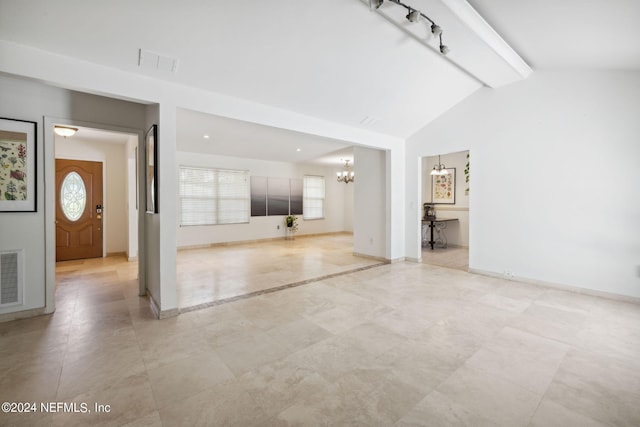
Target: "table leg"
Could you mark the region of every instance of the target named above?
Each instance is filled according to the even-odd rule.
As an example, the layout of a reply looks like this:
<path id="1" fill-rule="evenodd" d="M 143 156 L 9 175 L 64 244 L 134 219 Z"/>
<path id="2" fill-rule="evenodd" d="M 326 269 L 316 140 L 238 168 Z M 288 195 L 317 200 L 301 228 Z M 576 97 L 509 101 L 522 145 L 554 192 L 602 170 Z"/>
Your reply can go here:
<path id="1" fill-rule="evenodd" d="M 434 237 L 433 233 L 434 229 L 434 221 L 430 221 L 430 226 L 429 224 L 430 230 L 430 239 L 429 243 L 432 251 L 434 248 Z"/>

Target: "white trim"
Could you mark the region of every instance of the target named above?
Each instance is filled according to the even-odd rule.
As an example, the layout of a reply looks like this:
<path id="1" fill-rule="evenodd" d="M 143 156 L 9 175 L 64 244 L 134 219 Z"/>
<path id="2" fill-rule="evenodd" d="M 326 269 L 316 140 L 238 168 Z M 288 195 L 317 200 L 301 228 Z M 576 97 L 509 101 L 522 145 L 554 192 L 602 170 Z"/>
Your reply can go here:
<path id="1" fill-rule="evenodd" d="M 442 0 L 443 4 L 468 28 L 481 40 L 499 56 L 502 60 L 522 77 L 527 78 L 533 71 L 530 67 L 480 15 L 468 2 L 457 0 Z"/>
<path id="2" fill-rule="evenodd" d="M 473 268 L 469 268 L 469 273 L 495 278 L 533 285 L 548 288 L 562 290 L 580 294 L 633 303 L 640 304 L 640 297 L 619 294 L 603 291 L 568 285 L 557 283 L 543 281 L 539 280 L 516 276 L 507 277 L 501 274 L 489 271 Z"/>

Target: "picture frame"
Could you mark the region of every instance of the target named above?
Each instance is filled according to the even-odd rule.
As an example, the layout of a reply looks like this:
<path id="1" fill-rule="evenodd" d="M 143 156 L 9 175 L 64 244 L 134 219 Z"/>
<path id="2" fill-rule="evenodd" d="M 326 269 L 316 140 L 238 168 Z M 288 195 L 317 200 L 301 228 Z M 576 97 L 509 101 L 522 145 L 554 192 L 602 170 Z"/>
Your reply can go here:
<path id="1" fill-rule="evenodd" d="M 156 214 L 159 213 L 158 182 L 158 152 L 157 143 L 158 145 L 157 132 L 158 126 L 155 124 L 150 127 L 145 136 L 145 162 L 146 168 L 145 172 L 146 178 L 146 213 Z"/>
<path id="2" fill-rule="evenodd" d="M 0 118 L 0 212 L 37 212 L 37 122 L 7 118 Z"/>
<path id="3" fill-rule="evenodd" d="M 445 175 L 431 175 L 432 204 L 455 204 L 456 182 L 456 168 L 445 168 L 449 173 Z"/>

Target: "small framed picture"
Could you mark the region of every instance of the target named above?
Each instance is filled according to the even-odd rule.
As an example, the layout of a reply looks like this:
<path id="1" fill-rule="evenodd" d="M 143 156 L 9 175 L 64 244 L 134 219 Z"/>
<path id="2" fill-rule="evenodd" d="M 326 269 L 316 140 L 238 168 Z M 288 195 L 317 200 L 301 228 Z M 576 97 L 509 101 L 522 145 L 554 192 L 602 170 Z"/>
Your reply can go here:
<path id="1" fill-rule="evenodd" d="M 455 177 L 456 173 L 456 168 L 445 168 L 448 174 L 440 175 L 431 175 L 432 181 L 432 203 L 437 204 L 455 204 L 455 189 L 456 181 Z"/>
<path id="2" fill-rule="evenodd" d="M 146 163 L 146 212 L 154 214 L 159 212 L 158 199 L 158 166 L 157 145 L 158 141 L 157 136 L 157 125 L 153 124 L 146 134 L 145 141 Z"/>
<path id="3" fill-rule="evenodd" d="M 37 122 L 5 118 L 0 118 L 0 212 L 33 212 L 37 211 L 36 176 L 36 154 Z"/>

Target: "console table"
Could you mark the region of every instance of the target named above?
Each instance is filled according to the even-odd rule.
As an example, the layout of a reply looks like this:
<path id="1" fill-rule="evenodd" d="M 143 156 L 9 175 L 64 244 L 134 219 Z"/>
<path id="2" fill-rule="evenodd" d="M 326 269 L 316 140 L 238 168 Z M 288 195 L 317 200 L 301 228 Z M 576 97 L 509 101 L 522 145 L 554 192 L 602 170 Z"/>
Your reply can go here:
<path id="1" fill-rule="evenodd" d="M 436 243 L 441 247 L 446 248 L 447 244 L 446 236 L 443 231 L 447 226 L 447 222 L 458 221 L 458 218 L 431 218 L 433 219 L 422 220 L 422 228 L 421 232 L 422 238 L 422 247 L 427 247 L 429 244 L 432 250 L 433 250 Z M 429 227 L 430 231 L 429 235 L 430 239 L 427 241 L 427 227 Z M 434 241 L 434 227 L 437 232 L 437 237 Z"/>

